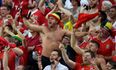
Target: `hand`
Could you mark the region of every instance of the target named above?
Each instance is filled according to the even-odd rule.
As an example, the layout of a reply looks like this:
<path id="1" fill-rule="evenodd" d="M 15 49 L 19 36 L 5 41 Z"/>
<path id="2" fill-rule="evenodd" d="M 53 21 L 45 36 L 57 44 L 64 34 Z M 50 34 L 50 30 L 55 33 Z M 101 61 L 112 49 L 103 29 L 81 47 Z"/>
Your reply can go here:
<path id="1" fill-rule="evenodd" d="M 4 52 L 6 52 L 11 48 L 9 46 L 4 48 Z"/>
<path id="2" fill-rule="evenodd" d="M 58 7 L 63 7 L 62 0 L 58 0 L 57 3 Z"/>
<path id="3" fill-rule="evenodd" d="M 27 19 L 23 18 L 24 24 L 27 26 L 29 26 L 30 23 Z"/>
<path id="4" fill-rule="evenodd" d="M 6 18 L 8 19 L 7 23 L 10 24 L 14 23 L 13 22 L 13 17 L 11 15 L 7 15 Z"/>
<path id="5" fill-rule="evenodd" d="M 15 20 L 17 20 L 20 15 L 20 11 L 18 12 L 17 12 L 15 16 Z"/>
<path id="6" fill-rule="evenodd" d="M 59 48 L 60 50 L 64 49 L 64 45 L 61 43 L 60 42 Z"/>
<path id="7" fill-rule="evenodd" d="M 83 7 L 83 5 L 80 9 L 80 13 L 83 13 L 86 7 Z"/>
<path id="8" fill-rule="evenodd" d="M 54 5 L 53 9 L 56 11 L 60 10 L 59 9 L 57 4 L 55 5 Z"/>
<path id="9" fill-rule="evenodd" d="M 8 18 L 6 19 L 12 19 L 14 18 L 10 15 L 5 16 Z"/>

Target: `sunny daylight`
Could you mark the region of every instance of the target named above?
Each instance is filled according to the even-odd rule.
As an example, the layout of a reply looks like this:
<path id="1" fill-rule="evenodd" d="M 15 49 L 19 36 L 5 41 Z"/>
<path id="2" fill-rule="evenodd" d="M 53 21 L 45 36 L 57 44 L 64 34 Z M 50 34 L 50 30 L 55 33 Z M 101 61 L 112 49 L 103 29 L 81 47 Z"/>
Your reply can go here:
<path id="1" fill-rule="evenodd" d="M 0 0 L 0 70 L 116 70 L 116 0 Z"/>

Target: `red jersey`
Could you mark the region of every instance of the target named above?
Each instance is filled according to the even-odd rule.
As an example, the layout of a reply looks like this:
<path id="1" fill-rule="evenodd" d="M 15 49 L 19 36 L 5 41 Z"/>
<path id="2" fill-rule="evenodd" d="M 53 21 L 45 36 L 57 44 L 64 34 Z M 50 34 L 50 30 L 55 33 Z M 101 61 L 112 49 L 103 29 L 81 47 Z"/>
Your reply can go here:
<path id="1" fill-rule="evenodd" d="M 12 4 L 13 2 L 13 8 L 11 10 L 11 14 L 13 17 L 14 19 L 16 14 L 19 10 L 20 8 L 20 0 L 13 0 Z"/>
<path id="2" fill-rule="evenodd" d="M 40 44 L 40 35 L 37 34 L 36 36 L 30 38 L 26 38 L 26 41 L 27 47 L 31 46 L 35 46 Z"/>
<path id="3" fill-rule="evenodd" d="M 2 61 L 3 57 L 3 51 L 0 51 L 0 70 L 3 70 L 3 65 Z"/>
<path id="4" fill-rule="evenodd" d="M 28 49 L 26 47 L 22 46 L 18 47 L 23 51 L 23 55 L 19 58 L 19 65 L 21 65 L 25 66 L 27 64 L 28 54 Z"/>
<path id="5" fill-rule="evenodd" d="M 83 65 L 83 66 L 79 63 L 77 63 L 74 69 L 75 70 L 95 70 L 95 67 L 93 66 Z"/>
<path id="6" fill-rule="evenodd" d="M 115 47 L 113 42 L 111 38 L 110 37 L 108 38 L 104 41 L 102 42 L 103 41 L 99 41 L 100 45 L 100 48 L 98 50 L 98 54 L 100 54 L 104 56 L 111 56 L 113 51 L 115 50 Z"/>
<path id="7" fill-rule="evenodd" d="M 9 54 L 8 65 L 10 70 L 15 70 L 15 62 L 16 54 L 11 50 L 7 53 Z M 2 64 L 3 54 L 5 52 L 1 52 L 3 53 L 0 53 L 0 70 L 3 70 L 3 64 L 2 66 L 3 62 Z"/>
<path id="8" fill-rule="evenodd" d="M 0 19 L 0 27 L 1 27 L 3 23 L 2 24 L 2 19 Z"/>
<path id="9" fill-rule="evenodd" d="M 43 24 L 47 26 L 47 20 L 44 15 L 40 10 L 36 9 L 37 10 L 33 11 L 31 15 L 35 16 L 36 18 L 37 23 L 36 24 L 38 25 L 42 25 Z"/>
<path id="10" fill-rule="evenodd" d="M 81 63 L 83 63 L 82 55 L 77 54 L 76 57 L 76 62 Z M 88 43 L 88 42 L 83 42 L 79 47 L 83 49 L 88 48 L 86 47 Z"/>

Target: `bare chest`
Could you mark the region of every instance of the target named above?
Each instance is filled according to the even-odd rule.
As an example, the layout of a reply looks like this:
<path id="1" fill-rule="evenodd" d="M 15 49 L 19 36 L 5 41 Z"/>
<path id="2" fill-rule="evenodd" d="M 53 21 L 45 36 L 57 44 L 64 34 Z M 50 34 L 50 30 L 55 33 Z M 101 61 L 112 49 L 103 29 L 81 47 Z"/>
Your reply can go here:
<path id="1" fill-rule="evenodd" d="M 52 32 L 46 33 L 45 37 L 46 36 L 45 38 L 52 41 L 61 41 L 64 34 L 63 33 L 59 31 L 54 31 L 56 32 Z"/>

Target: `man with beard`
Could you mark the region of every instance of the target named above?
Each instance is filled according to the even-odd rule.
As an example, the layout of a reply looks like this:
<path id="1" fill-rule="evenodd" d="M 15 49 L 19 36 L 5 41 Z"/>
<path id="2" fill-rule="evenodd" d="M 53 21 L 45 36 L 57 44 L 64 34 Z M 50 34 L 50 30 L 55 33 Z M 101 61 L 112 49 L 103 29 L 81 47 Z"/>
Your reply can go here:
<path id="1" fill-rule="evenodd" d="M 51 64 L 49 62 L 49 58 L 50 54 L 54 49 L 58 49 L 59 43 L 60 42 L 62 41 L 62 37 L 65 35 L 70 35 L 71 33 L 71 32 L 63 30 L 61 27 L 63 27 L 63 25 L 60 21 L 61 17 L 59 16 L 62 15 L 58 12 L 53 12 L 55 13 L 52 13 L 48 15 L 48 20 L 47 18 L 48 22 L 48 27 L 44 26 L 39 26 L 31 24 L 29 21 L 25 20 L 25 25 L 30 29 L 38 32 L 41 33 L 42 41 L 42 48 L 43 46 L 42 55 L 42 59 L 43 69 L 46 65 Z M 86 31 L 85 33 L 81 33 L 79 32 L 78 34 L 78 31 L 76 35 L 79 36 L 81 36 L 86 34 Z"/>
<path id="2" fill-rule="evenodd" d="M 45 70 L 57 70 L 55 69 L 60 70 L 68 70 L 68 68 L 60 63 L 61 55 L 61 51 L 59 50 L 54 50 L 51 52 L 50 59 L 51 65 L 46 66 L 44 69 Z"/>
<path id="3" fill-rule="evenodd" d="M 83 61 L 83 63 L 81 64 L 77 62 L 75 62 L 69 59 L 66 53 L 66 49 L 65 51 L 63 44 L 59 44 L 61 45 L 59 47 L 62 53 L 62 56 L 65 61 L 72 69 L 77 70 L 99 70 L 95 62 L 95 53 L 91 51 L 84 51 L 86 52 L 82 55 Z"/>
<path id="4" fill-rule="evenodd" d="M 94 64 L 96 64 L 96 67 L 99 66 L 102 70 L 106 70 L 105 64 L 106 65 L 106 63 L 105 61 L 104 58 L 98 57 L 98 55 L 97 52 L 100 47 L 100 44 L 96 41 L 94 40 L 88 41 L 87 44 L 82 47 L 82 46 L 78 45 L 77 43 L 79 42 L 76 40 L 76 38 L 75 38 L 75 33 L 73 33 L 71 34 L 71 46 L 75 51 L 79 55 L 77 57 L 78 57 L 78 61 L 76 61 L 76 63 L 80 63 L 80 64 L 86 62 L 83 60 L 83 57 L 86 54 L 86 51 L 89 51 L 89 50 L 92 51 L 94 53 L 95 57 L 94 57 Z M 62 50 L 62 48 L 61 49 L 62 50 L 62 53 L 64 57 L 63 58 L 67 64 L 68 65 L 74 69 L 76 65 L 75 62 L 73 62 L 69 58 L 67 58 L 66 54 L 64 54 L 65 51 L 64 50 Z M 90 67 L 92 63 L 90 63 L 90 62 L 93 62 L 91 59 L 89 59 L 90 61 L 89 61 Z M 82 61 L 81 61 L 82 58 Z M 88 58 L 87 61 L 88 61 Z M 62 46 L 61 46 L 62 47 Z M 77 68 L 78 69 L 78 68 Z M 89 69 L 88 70 L 89 70 Z"/>

